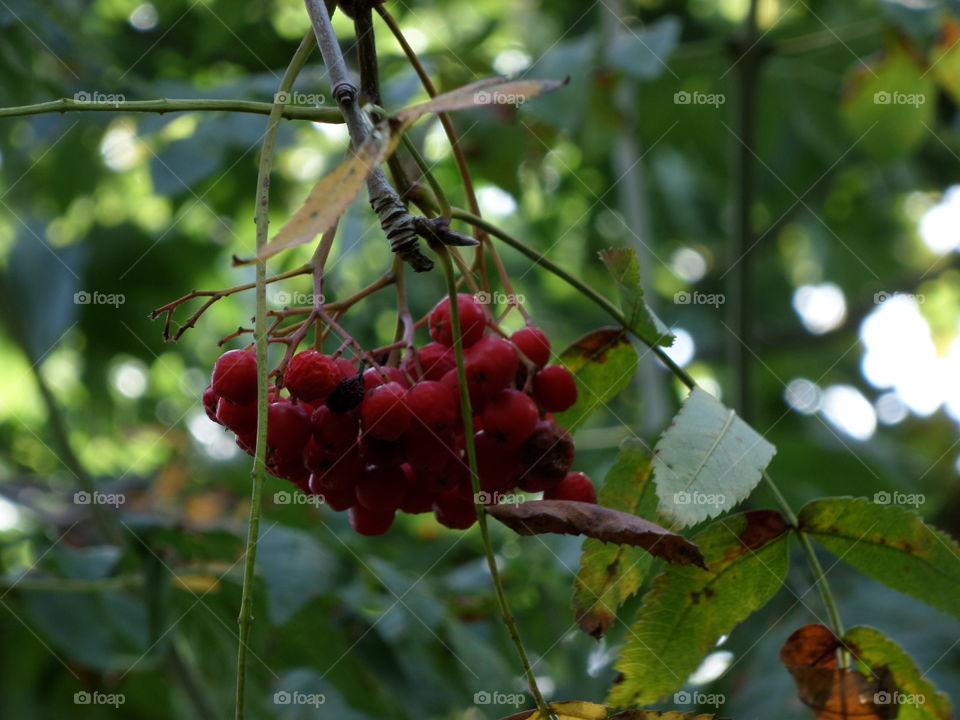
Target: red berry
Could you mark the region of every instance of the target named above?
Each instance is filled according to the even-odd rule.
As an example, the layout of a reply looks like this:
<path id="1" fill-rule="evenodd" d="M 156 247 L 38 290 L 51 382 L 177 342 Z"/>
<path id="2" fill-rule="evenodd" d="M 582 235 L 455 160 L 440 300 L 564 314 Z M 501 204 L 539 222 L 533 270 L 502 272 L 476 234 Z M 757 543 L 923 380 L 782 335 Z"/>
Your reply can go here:
<path id="1" fill-rule="evenodd" d="M 323 503 L 336 512 L 340 512 L 351 508 L 356 504 L 355 489 L 352 487 L 343 488 L 329 487 L 315 481 L 315 475 L 311 475 L 309 486 L 312 493 L 323 497 Z"/>
<path id="2" fill-rule="evenodd" d="M 435 501 L 433 506 L 435 517 L 439 523 L 453 529 L 469 529 L 476 521 L 476 510 L 471 498 L 465 498 L 457 492 L 446 492 Z"/>
<path id="3" fill-rule="evenodd" d="M 391 382 L 399 383 L 403 388 L 407 388 L 411 385 L 403 371 L 396 367 L 383 367 L 379 368 L 369 368 L 363 372 L 364 385 L 367 390 Z"/>
<path id="4" fill-rule="evenodd" d="M 217 422 L 239 435 L 255 432 L 257 424 L 257 402 L 252 402 L 245 405 L 237 405 L 223 398 L 219 399 L 216 412 Z"/>
<path id="5" fill-rule="evenodd" d="M 535 402 L 525 393 L 512 389 L 503 389 L 485 404 L 481 415 L 484 429 L 487 434 L 507 446 L 516 447 L 523 443 L 531 434 L 539 419 L 539 415 Z"/>
<path id="6" fill-rule="evenodd" d="M 435 381 L 421 381 L 416 384 L 407 392 L 406 403 L 413 417 L 412 423 L 413 427 L 422 427 L 439 434 L 453 430 L 458 419 L 459 397 L 447 386 Z"/>
<path id="7" fill-rule="evenodd" d="M 518 330 L 511 335 L 510 339 L 523 355 L 537 366 L 542 368 L 549 362 L 551 354 L 551 344 L 543 331 L 533 326 L 527 326 Z"/>
<path id="8" fill-rule="evenodd" d="M 426 477 L 444 472 L 451 463 L 460 461 L 459 453 L 454 448 L 455 441 L 453 432 L 437 433 L 420 426 L 415 419 L 410 429 L 403 437 L 403 446 L 405 459 L 417 475 Z"/>
<path id="9" fill-rule="evenodd" d="M 371 511 L 360 505 L 355 505 L 349 509 L 349 522 L 356 532 L 362 535 L 369 536 L 382 535 L 389 529 L 395 519 L 395 511 Z"/>
<path id="10" fill-rule="evenodd" d="M 349 489 L 352 494 L 358 482 L 364 471 L 364 462 L 357 448 L 355 447 L 336 455 L 326 454 L 318 465 L 317 469 L 312 468 L 316 482 L 321 483 L 324 488 L 335 490 Z"/>
<path id="11" fill-rule="evenodd" d="M 357 442 L 359 431 L 359 423 L 354 414 L 350 413 L 340 414 L 334 412 L 325 405 L 320 405 L 314 409 L 311 418 L 311 422 L 313 437 L 319 447 L 329 452 L 336 452 L 345 450 Z"/>
<path id="12" fill-rule="evenodd" d="M 280 458 L 300 457 L 303 450 L 311 436 L 311 431 L 309 415 L 303 407 L 284 400 L 271 403 L 268 408 L 267 443 L 269 448 Z"/>
<path id="13" fill-rule="evenodd" d="M 373 511 L 394 511 L 401 506 L 407 491 L 407 477 L 399 465 L 392 466 L 369 466 L 358 482 L 356 489 L 357 502 L 366 509 Z"/>
<path id="14" fill-rule="evenodd" d="M 573 375 L 564 367 L 557 365 L 551 365 L 544 368 L 535 375 L 533 381 L 534 397 L 545 410 L 552 412 L 561 412 L 572 406 L 577 400 L 578 391 Z"/>
<path id="15" fill-rule="evenodd" d="M 237 435 L 236 439 L 236 443 L 238 447 L 250 456 L 254 456 L 255 452 L 256 436 L 256 432 L 253 432 L 241 435 Z"/>
<path id="16" fill-rule="evenodd" d="M 339 369 L 333 359 L 315 350 L 305 350 L 292 357 L 287 367 L 285 375 L 285 383 L 292 396 L 307 402 L 311 402 L 324 398 L 334 389 L 341 378 Z"/>
<path id="17" fill-rule="evenodd" d="M 519 364 L 517 352 L 512 344 L 497 336 L 488 336 L 475 344 L 467 354 L 465 370 L 471 401 L 479 405 L 513 383 Z"/>
<path id="18" fill-rule="evenodd" d="M 475 301 L 471 295 L 461 293 L 457 296 L 462 342 L 464 348 L 469 347 L 482 338 L 486 325 L 486 318 L 483 310 Z M 437 303 L 430 313 L 429 318 L 429 333 L 433 340 L 447 347 L 453 347 L 454 339 L 450 313 L 450 304 L 449 297 L 445 297 Z"/>
<path id="19" fill-rule="evenodd" d="M 211 385 L 215 393 L 239 405 L 245 405 L 255 400 L 257 392 L 257 360 L 254 352 L 243 350 L 231 350 L 221 355 L 216 361 L 213 369 Z"/>
<path id="20" fill-rule="evenodd" d="M 341 379 L 355 376 L 357 373 L 357 369 L 352 360 L 342 357 L 338 357 L 334 362 L 338 369 L 339 373 Z"/>
<path id="21" fill-rule="evenodd" d="M 477 456 L 479 477 L 481 489 L 487 493 L 495 495 L 508 493 L 515 485 L 517 480 L 523 469 L 518 451 L 512 448 L 506 448 L 494 439 L 483 429 L 474 435 L 475 448 Z M 492 498 L 489 502 L 496 502 Z"/>
<path id="22" fill-rule="evenodd" d="M 360 416 L 364 432 L 376 438 L 392 441 L 398 439 L 409 427 L 411 420 L 411 413 L 406 404 L 406 390 L 398 383 L 392 381 L 373 388 L 367 392 L 360 406 Z"/>
<path id="23" fill-rule="evenodd" d="M 202 400 L 205 411 L 209 419 L 219 424 L 222 424 L 217 418 L 216 414 L 219 397 L 213 389 L 212 385 L 208 385 L 204 390 L 202 394 Z"/>
<path id="24" fill-rule="evenodd" d="M 595 504 L 597 499 L 595 487 L 589 477 L 581 472 L 572 472 L 567 474 L 560 483 L 544 492 L 544 499 L 553 500 L 566 500 L 583 502 Z"/>
<path id="25" fill-rule="evenodd" d="M 455 368 L 456 364 L 454 353 L 450 348 L 439 343 L 432 342 L 417 350 L 417 360 L 410 356 L 404 360 L 404 367 L 411 376 L 426 380 L 438 381 L 450 370 Z M 418 360 L 422 373 L 416 371 Z"/>

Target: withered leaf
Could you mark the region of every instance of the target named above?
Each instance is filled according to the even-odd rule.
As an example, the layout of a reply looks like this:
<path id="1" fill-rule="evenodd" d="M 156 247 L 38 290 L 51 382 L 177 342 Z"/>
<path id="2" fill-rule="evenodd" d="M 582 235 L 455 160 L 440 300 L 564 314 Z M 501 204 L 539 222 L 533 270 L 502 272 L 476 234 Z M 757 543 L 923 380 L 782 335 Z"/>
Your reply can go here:
<path id="1" fill-rule="evenodd" d="M 780 658 L 795 680 L 799 699 L 813 710 L 817 720 L 889 720 L 897 715 L 899 709 L 897 705 L 887 703 L 883 700 L 898 691 L 887 667 L 873 668 L 871 678 L 859 671 L 840 667 L 837 654 L 841 647 L 841 642 L 830 629 L 822 625 L 813 624 L 801 627 L 790 636 L 781 650 Z"/>
<path id="2" fill-rule="evenodd" d="M 513 504 L 493 505 L 485 507 L 488 513 L 521 535 L 530 535 L 547 533 L 585 535 L 605 542 L 638 546 L 668 562 L 682 565 L 693 564 L 704 567 L 704 558 L 698 547 L 686 538 L 638 516 L 589 503 L 560 500 L 541 500 Z"/>

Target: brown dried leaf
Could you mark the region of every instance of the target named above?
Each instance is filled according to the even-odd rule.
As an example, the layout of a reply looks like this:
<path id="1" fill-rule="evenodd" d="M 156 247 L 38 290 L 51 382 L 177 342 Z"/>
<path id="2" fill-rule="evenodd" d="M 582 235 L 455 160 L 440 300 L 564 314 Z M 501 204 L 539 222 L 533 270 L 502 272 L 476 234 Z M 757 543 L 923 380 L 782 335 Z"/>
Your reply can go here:
<path id="1" fill-rule="evenodd" d="M 395 118 L 402 123 L 404 127 L 408 127 L 426 114 L 448 112 L 482 105 L 501 104 L 509 104 L 518 105 L 555 89 L 567 83 L 569 79 L 559 80 L 525 80 L 505 81 L 501 78 L 487 78 L 436 96 L 428 101 L 404 108 L 396 113 Z"/>
<path id="2" fill-rule="evenodd" d="M 547 533 L 585 535 L 609 543 L 633 545 L 642 547 L 652 554 L 669 562 L 683 565 L 694 564 L 705 568 L 703 555 L 697 546 L 684 537 L 638 516 L 589 503 L 560 500 L 541 500 L 514 504 L 493 505 L 485 507 L 488 513 L 521 535 L 530 535 Z"/>
<path id="3" fill-rule="evenodd" d="M 814 711 L 817 720 L 888 720 L 895 717 L 899 709 L 897 705 L 878 703 L 875 699 L 897 691 L 887 667 L 874 668 L 873 677 L 869 678 L 859 671 L 839 667 L 837 653 L 842 643 L 828 627 L 814 624 L 801 627 L 791 635 L 781 649 L 780 658 L 795 680 L 799 699 Z"/>
<path id="4" fill-rule="evenodd" d="M 274 238 L 259 251 L 258 259 L 266 259 L 285 249 L 296 247 L 309 242 L 333 226 L 362 189 L 368 176 L 383 162 L 396 145 L 388 139 L 368 140 L 359 150 L 332 171 L 318 180 L 305 202 L 291 217 Z"/>

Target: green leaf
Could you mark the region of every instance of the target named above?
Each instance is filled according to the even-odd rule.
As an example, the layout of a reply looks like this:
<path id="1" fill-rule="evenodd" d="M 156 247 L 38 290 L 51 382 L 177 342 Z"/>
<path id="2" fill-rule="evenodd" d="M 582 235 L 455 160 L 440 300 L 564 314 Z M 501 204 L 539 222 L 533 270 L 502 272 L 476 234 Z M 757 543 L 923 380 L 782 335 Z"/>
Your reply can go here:
<path id="1" fill-rule="evenodd" d="M 930 133 L 928 129 L 934 121 L 935 98 L 935 79 L 900 36 L 891 36 L 882 54 L 866 64 L 858 60 L 850 73 L 841 103 L 841 115 L 858 147 L 880 159 L 888 159 L 905 155 L 917 145 Z"/>
<path id="2" fill-rule="evenodd" d="M 579 571 L 575 583 L 574 604 L 577 620 L 582 630 L 596 637 L 603 636 L 623 602 L 639 589 L 652 563 L 652 556 L 640 548 L 622 545 L 611 545 L 589 537 L 584 541 Z M 651 469 L 650 457 L 642 442 L 635 439 L 626 439 L 621 446 L 615 463 L 605 477 L 597 499 L 600 505 L 636 515 L 648 519 L 655 519 L 657 499 L 650 477 Z"/>
<path id="3" fill-rule="evenodd" d="M 680 20 L 674 16 L 666 16 L 646 26 L 631 28 L 621 24 L 617 29 L 617 33 L 612 43 L 606 48 L 606 59 L 610 65 L 638 79 L 650 79 L 660 76 L 668 67 L 666 61 L 676 47 L 680 34 Z"/>
<path id="4" fill-rule="evenodd" d="M 286 622 L 305 604 L 321 593 L 330 589 L 335 566 L 333 556 L 310 535 L 302 530 L 277 525 L 262 531 L 258 546 L 257 564 L 263 580 L 268 600 L 267 610 L 270 622 L 276 625 Z"/>
<path id="5" fill-rule="evenodd" d="M 788 567 L 787 524 L 776 511 L 757 510 L 719 520 L 692 538 L 704 552 L 709 570 L 688 566 L 670 566 L 656 578 L 639 614 L 639 621 L 632 626 L 620 658 L 614 666 L 623 676 L 611 689 L 608 702 L 617 706 L 652 703 L 676 690 L 696 668 L 704 655 L 714 647 L 719 637 L 730 632 L 741 621 L 768 602 L 783 583 Z"/>
<path id="6" fill-rule="evenodd" d="M 624 330 L 620 328 L 601 328 L 583 336 L 562 353 L 559 361 L 574 374 L 578 391 L 577 401 L 572 407 L 556 416 L 557 422 L 572 432 L 584 422 L 593 412 L 602 407 L 628 385 L 638 365 L 639 359 Z"/>
<path id="7" fill-rule="evenodd" d="M 956 617 L 960 617 L 960 546 L 947 534 L 925 523 L 915 512 L 896 506 L 875 504 L 863 498 L 841 498 L 818 499 L 803 507 L 799 515 L 799 526 L 841 559 L 870 577 Z"/>
<path id="8" fill-rule="evenodd" d="M 874 628 L 863 626 L 850 628 L 844 635 L 844 642 L 850 649 L 855 660 L 865 674 L 876 668 L 887 667 L 898 690 L 897 694 L 883 693 L 874 701 L 884 705 L 896 705 L 898 709 L 897 720 L 949 720 L 953 717 L 950 702 L 946 695 L 937 691 L 934 685 L 925 678 L 912 659 L 901 647 Z"/>
<path id="9" fill-rule="evenodd" d="M 616 281 L 622 309 L 627 320 L 627 326 L 643 340 L 651 344 L 668 347 L 672 345 L 674 337 L 666 326 L 647 305 L 641 283 L 638 259 L 635 250 L 623 248 L 610 248 L 598 254 Z"/>
<path id="10" fill-rule="evenodd" d="M 960 101 L 960 21 L 948 16 L 945 20 L 940 36 L 930 52 L 930 71 L 942 88 L 948 93 L 955 103 Z"/>
<path id="11" fill-rule="evenodd" d="M 660 512 L 682 526 L 689 526 L 729 510 L 746 498 L 760 481 L 762 473 L 777 450 L 731 410 L 701 388 L 694 388 L 671 425 L 660 439 L 655 449 L 653 476 L 660 501 Z"/>

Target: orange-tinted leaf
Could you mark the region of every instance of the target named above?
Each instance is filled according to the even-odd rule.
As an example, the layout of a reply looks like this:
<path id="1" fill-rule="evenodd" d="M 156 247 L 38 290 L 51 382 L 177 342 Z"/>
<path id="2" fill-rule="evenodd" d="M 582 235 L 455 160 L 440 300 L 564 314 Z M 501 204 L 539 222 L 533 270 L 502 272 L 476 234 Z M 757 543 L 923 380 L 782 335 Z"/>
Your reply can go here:
<path id="1" fill-rule="evenodd" d="M 528 535 L 549 533 L 583 535 L 605 542 L 640 546 L 652 554 L 669 562 L 682 565 L 695 564 L 703 567 L 703 556 L 698 547 L 684 537 L 638 516 L 589 503 L 560 500 L 541 500 L 514 504 L 493 505 L 485 507 L 487 512 L 519 534 Z"/>
<path id="2" fill-rule="evenodd" d="M 876 701 L 897 690 L 887 667 L 873 668 L 871 678 L 858 671 L 839 667 L 838 654 L 842 644 L 830 629 L 822 625 L 806 625 L 794 632 L 781 649 L 781 660 L 793 677 L 796 684 L 799 699 L 813 710 L 817 720 L 889 720 L 897 715 L 898 707 Z"/>

